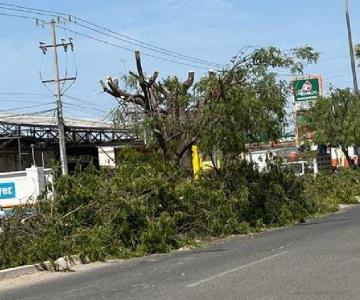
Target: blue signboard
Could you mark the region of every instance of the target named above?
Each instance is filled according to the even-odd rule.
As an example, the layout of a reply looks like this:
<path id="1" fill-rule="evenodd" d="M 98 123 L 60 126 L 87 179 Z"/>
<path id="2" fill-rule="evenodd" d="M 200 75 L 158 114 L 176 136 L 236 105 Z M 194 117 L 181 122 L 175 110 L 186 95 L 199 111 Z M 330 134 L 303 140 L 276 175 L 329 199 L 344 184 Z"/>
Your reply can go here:
<path id="1" fill-rule="evenodd" d="M 16 198 L 16 194 L 15 183 L 13 182 L 9 182 L 7 183 L 0 183 L 0 200 L 3 199 L 9 199 Z"/>

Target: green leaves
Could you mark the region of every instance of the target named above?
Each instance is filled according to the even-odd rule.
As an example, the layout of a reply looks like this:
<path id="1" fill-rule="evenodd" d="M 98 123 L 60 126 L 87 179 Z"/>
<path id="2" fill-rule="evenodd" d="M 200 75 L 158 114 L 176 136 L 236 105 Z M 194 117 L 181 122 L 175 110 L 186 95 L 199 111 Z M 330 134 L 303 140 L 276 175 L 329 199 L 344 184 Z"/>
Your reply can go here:
<path id="1" fill-rule="evenodd" d="M 36 209 L 37 217 L 24 225 L 21 221 L 21 213 L 9 221 L 4 233 L 0 235 L 0 268 L 55 258 L 63 255 L 76 254 L 93 259 L 104 259 L 108 256 L 120 257 L 129 255 L 168 251 L 179 246 L 183 239 L 202 236 L 220 236 L 226 234 L 247 232 L 251 226 L 259 228 L 264 225 L 289 223 L 307 215 L 311 211 L 303 192 L 304 187 L 301 180 L 279 165 L 270 166 L 270 173 L 260 173 L 253 166 L 239 160 L 239 155 L 246 150 L 246 144 L 273 141 L 280 137 L 285 118 L 284 108 L 288 91 L 286 85 L 276 78 L 278 68 L 301 73 L 304 63 L 315 62 L 318 56 L 309 46 L 284 52 L 274 47 L 255 49 L 249 53 L 242 52 L 234 58 L 232 67 L 217 74 L 211 72 L 197 83 L 193 91 L 189 90 L 195 75 L 189 72 L 187 81 L 181 82 L 176 76 L 159 81 L 156 72 L 149 78 L 144 78 L 138 52 L 137 59 L 138 73 L 125 78 L 127 91 L 123 91 L 116 80 L 109 78 L 106 84 L 102 82 L 104 90 L 116 96 L 123 105 L 115 114 L 121 114 L 127 105 L 135 105 L 144 112 L 136 133 L 149 128 L 152 132 L 152 145 L 138 152 L 125 148 L 120 151 L 118 159 L 120 163 L 117 169 L 97 171 L 92 166 L 85 171 L 66 177 L 61 177 L 56 181 L 53 201 L 40 201 Z M 224 160 L 221 173 L 193 181 L 186 170 L 179 167 L 181 158 L 185 157 L 194 142 L 200 145 L 203 154 L 208 154 L 215 148 L 221 150 Z M 127 116 L 118 115 L 119 122 L 127 122 Z"/>
<path id="2" fill-rule="evenodd" d="M 213 174 L 194 181 L 172 164 L 165 160 L 156 152 L 141 153 L 130 149 L 123 149 L 119 156 L 122 162 L 116 170 L 97 171 L 92 168 L 71 176 L 59 178 L 55 186 L 55 197 L 50 201 L 40 201 L 35 209 L 36 215 L 25 222 L 20 221 L 27 215 L 20 208 L 13 217 L 9 219 L 0 238 L 0 269 L 13 266 L 56 259 L 61 256 L 78 254 L 83 258 L 94 260 L 103 260 L 109 257 L 126 257 L 151 253 L 172 251 L 193 238 L 221 236 L 261 230 L 265 226 L 281 225 L 297 221 L 313 213 L 336 209 L 340 200 L 347 203 L 355 200 L 359 186 L 359 172 L 346 173 L 342 176 L 307 178 L 307 182 L 279 164 L 269 165 L 269 172 L 260 172 L 252 165 L 238 159 L 225 160 L 226 172 L 217 176 Z"/>
<path id="3" fill-rule="evenodd" d="M 301 73 L 304 63 L 316 62 L 319 55 L 311 47 L 306 47 L 282 51 L 275 47 L 253 49 L 251 53 L 242 52 L 234 59 L 232 67 L 217 76 L 204 78 L 195 86 L 196 94 L 199 103 L 205 103 L 199 124 L 199 138 L 202 150 L 209 153 L 214 146 L 226 155 L 236 156 L 245 151 L 245 145 L 249 143 L 255 143 L 276 141 L 281 136 L 283 127 L 285 123 L 285 105 L 289 90 L 286 83 L 277 79 L 276 71 L 280 69 L 287 69 L 293 72 Z"/>
<path id="4" fill-rule="evenodd" d="M 360 96 L 352 93 L 349 89 L 337 89 L 332 92 L 330 96 L 317 99 L 309 110 L 303 114 L 303 123 L 305 127 L 314 132 L 314 144 L 321 144 L 330 145 L 334 147 L 341 147 L 348 159 L 347 147 L 360 144 L 360 134 L 359 130 L 360 122 Z"/>
<path id="5" fill-rule="evenodd" d="M 358 45 L 355 45 L 355 55 L 358 60 L 360 59 L 360 44 L 356 44 Z"/>
<path id="6" fill-rule="evenodd" d="M 231 60 L 232 66 L 217 73 L 210 70 L 208 76 L 202 78 L 195 84 L 192 92 L 190 88 L 194 81 L 194 72 L 189 72 L 187 80 L 181 81 L 175 75 L 159 81 L 157 72 L 147 79 L 133 73 L 129 76 L 124 77 L 126 91 L 121 90 L 116 81 L 109 78 L 107 85 L 103 83 L 106 91 L 117 97 L 120 104 L 124 107 L 114 111 L 115 120 L 124 123 L 128 120 L 134 121 L 137 135 L 146 132 L 156 146 L 161 149 L 165 158 L 184 166 L 191 147 L 194 142 L 201 145 L 202 152 L 209 154 L 214 147 L 231 156 L 238 155 L 244 151 L 246 143 L 254 143 L 274 141 L 280 137 L 285 120 L 285 104 L 289 90 L 284 82 L 279 81 L 276 74 L 280 70 L 287 70 L 293 73 L 301 73 L 305 64 L 317 62 L 319 54 L 310 47 L 307 46 L 284 51 L 275 47 L 259 48 L 247 47 L 242 50 Z M 130 103 L 136 106 L 142 115 L 137 122 L 130 118 L 131 112 L 127 113 L 125 108 Z M 140 58 L 138 53 L 137 67 L 141 66 Z"/>

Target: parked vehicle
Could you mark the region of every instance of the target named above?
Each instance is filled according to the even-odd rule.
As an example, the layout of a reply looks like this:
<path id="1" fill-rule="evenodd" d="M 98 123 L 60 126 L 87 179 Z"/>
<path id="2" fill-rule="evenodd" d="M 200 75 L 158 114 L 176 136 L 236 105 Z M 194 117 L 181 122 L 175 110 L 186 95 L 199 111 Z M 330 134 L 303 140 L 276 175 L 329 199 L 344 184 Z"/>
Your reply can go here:
<path id="1" fill-rule="evenodd" d="M 307 161 L 296 161 L 294 162 L 289 162 L 285 163 L 285 166 L 294 171 L 297 176 L 302 176 L 309 173 L 313 173 L 313 169 L 312 166 L 309 165 Z"/>

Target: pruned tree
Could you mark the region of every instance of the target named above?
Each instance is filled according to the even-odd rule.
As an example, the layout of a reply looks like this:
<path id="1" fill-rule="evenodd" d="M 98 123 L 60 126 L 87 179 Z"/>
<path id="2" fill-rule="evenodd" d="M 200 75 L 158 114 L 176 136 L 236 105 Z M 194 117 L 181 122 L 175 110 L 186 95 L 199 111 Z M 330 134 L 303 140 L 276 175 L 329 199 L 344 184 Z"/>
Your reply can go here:
<path id="1" fill-rule="evenodd" d="M 138 106 L 142 111 L 144 115 L 144 119 L 145 131 L 150 132 L 154 136 L 164 155 L 168 159 L 174 159 L 178 165 L 186 153 L 196 141 L 197 137 L 193 129 L 193 126 L 189 126 L 189 120 L 196 118 L 196 112 L 192 108 L 192 98 L 189 90 L 193 84 L 194 80 L 194 72 L 189 72 L 186 80 L 182 82 L 176 77 L 170 77 L 162 81 L 157 80 L 159 74 L 156 70 L 151 77 L 147 77 L 143 70 L 140 53 L 139 51 L 135 51 L 135 56 L 137 73 L 130 72 L 130 74 L 136 81 L 138 88 L 136 93 L 131 93 L 120 88 L 118 80 L 108 77 L 106 81 L 100 81 L 104 91 L 115 97 L 120 102 L 131 102 Z"/>
<path id="2" fill-rule="evenodd" d="M 230 68 L 217 72 L 211 71 L 194 85 L 194 72 L 189 72 L 186 81 L 181 81 L 175 76 L 162 80 L 158 80 L 159 72 L 154 72 L 152 76 L 148 77 L 144 74 L 139 50 L 135 52 L 137 73 L 130 72 L 131 81 L 136 80 L 135 89 L 131 92 L 120 88 L 118 80 L 108 77 L 106 82 L 101 81 L 103 90 L 113 96 L 121 103 L 133 103 L 143 110 L 145 128 L 150 131 L 167 159 L 173 160 L 180 165 L 188 150 L 196 143 L 200 144 L 204 153 L 209 154 L 214 147 L 233 157 L 238 155 L 245 150 L 245 143 L 265 141 L 273 141 L 280 137 L 285 120 L 285 105 L 289 87 L 284 82 L 277 79 L 277 70 L 286 69 L 294 73 L 301 73 L 305 63 L 316 62 L 319 55 L 309 47 L 298 48 L 284 52 L 274 47 L 255 49 L 249 52 L 242 51 L 232 60 Z"/>

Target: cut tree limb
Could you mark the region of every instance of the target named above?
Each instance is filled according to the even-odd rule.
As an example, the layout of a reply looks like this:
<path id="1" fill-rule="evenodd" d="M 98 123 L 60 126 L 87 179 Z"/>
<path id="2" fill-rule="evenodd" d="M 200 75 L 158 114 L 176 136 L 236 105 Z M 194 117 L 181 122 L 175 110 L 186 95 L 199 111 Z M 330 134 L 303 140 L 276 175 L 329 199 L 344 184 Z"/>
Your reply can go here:
<path id="1" fill-rule="evenodd" d="M 136 64 L 138 73 L 139 76 L 141 81 L 144 81 L 144 77 L 141 61 L 140 51 L 138 50 L 136 50 L 135 53 Z"/>
<path id="2" fill-rule="evenodd" d="M 159 74 L 158 70 L 157 72 L 156 70 L 153 75 L 154 76 L 151 76 L 147 83 L 148 88 L 151 88 L 152 84 L 153 85 L 157 78 Z"/>
<path id="3" fill-rule="evenodd" d="M 188 150 L 196 143 L 197 139 L 196 137 L 193 137 L 190 141 L 185 144 L 177 154 L 176 152 L 177 158 L 177 164 L 179 165 L 182 158 L 186 152 Z"/>

